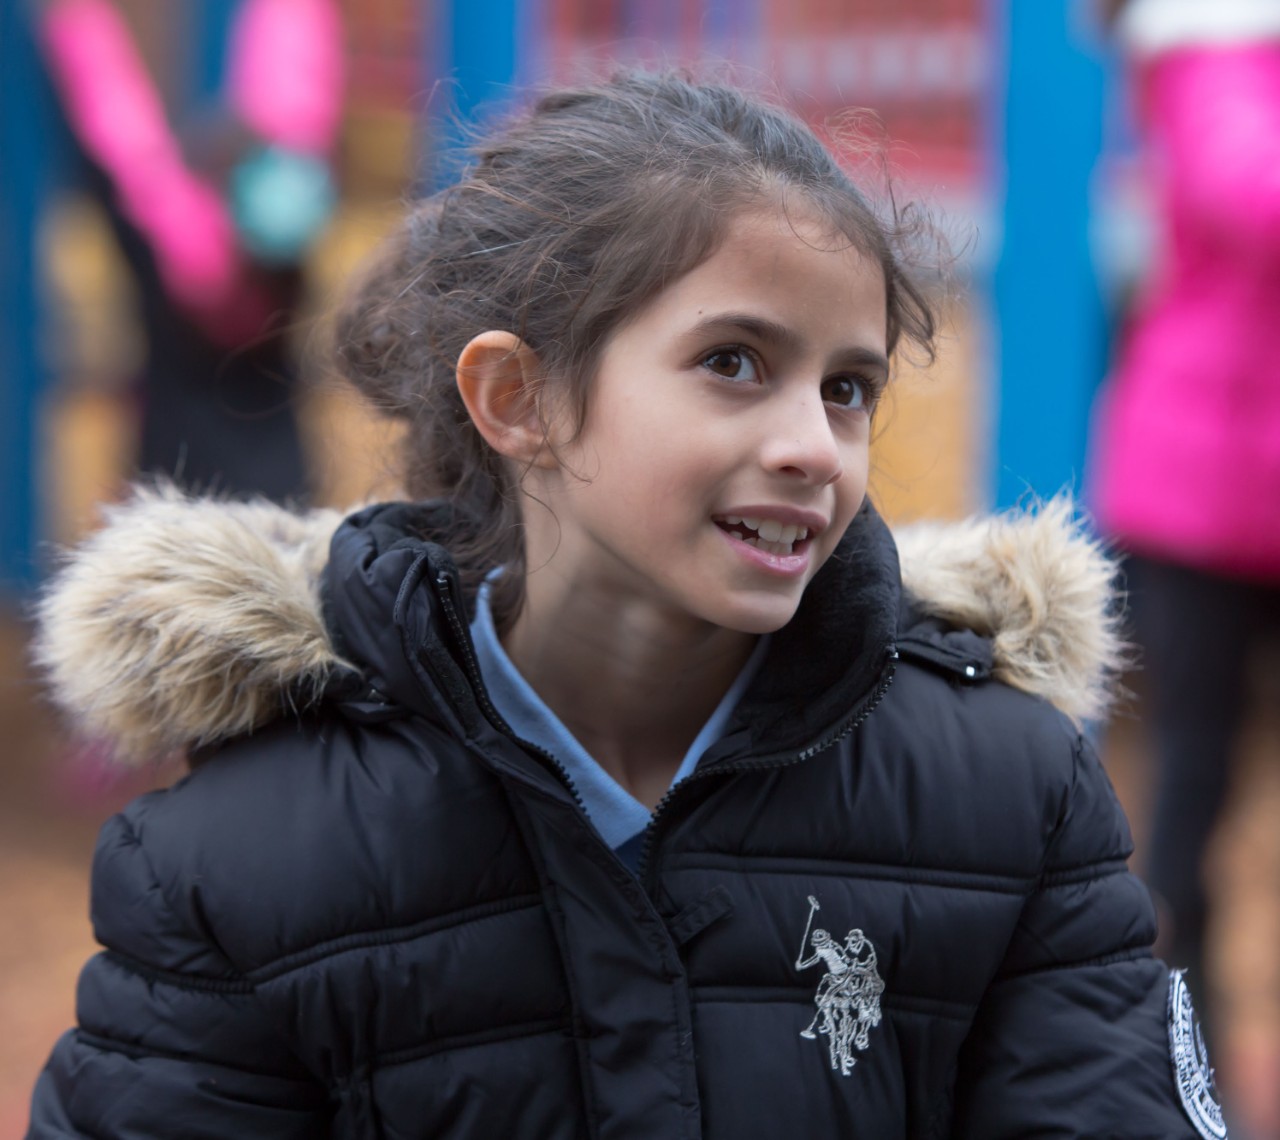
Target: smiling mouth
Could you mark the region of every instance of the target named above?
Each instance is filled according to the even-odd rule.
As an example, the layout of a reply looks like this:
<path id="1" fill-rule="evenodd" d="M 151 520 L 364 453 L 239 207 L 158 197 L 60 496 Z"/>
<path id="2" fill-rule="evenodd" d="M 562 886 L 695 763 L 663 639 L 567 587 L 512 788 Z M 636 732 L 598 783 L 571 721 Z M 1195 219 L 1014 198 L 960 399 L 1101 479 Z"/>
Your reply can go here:
<path id="1" fill-rule="evenodd" d="M 791 555 L 803 551 L 811 541 L 808 527 L 781 524 L 775 520 L 729 516 L 713 520 L 718 527 L 738 540 L 771 554 L 780 556 Z"/>

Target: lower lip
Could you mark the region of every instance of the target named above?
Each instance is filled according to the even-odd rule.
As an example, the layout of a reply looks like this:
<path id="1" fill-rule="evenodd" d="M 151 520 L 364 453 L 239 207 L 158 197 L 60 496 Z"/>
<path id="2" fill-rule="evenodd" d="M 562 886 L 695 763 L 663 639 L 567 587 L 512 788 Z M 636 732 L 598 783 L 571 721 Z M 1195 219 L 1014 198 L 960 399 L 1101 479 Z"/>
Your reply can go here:
<path id="1" fill-rule="evenodd" d="M 779 578 L 794 579 L 803 576 L 810 564 L 811 540 L 807 540 L 803 548 L 788 555 L 778 555 L 751 545 L 719 527 L 716 528 L 730 544 L 736 553 L 751 565 Z"/>

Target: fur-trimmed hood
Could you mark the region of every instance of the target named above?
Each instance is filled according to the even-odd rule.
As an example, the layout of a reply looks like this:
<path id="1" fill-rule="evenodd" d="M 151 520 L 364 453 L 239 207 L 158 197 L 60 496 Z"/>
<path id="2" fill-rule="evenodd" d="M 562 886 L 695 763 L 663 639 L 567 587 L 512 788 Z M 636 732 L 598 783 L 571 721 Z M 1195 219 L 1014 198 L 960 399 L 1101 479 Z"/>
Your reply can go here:
<path id="1" fill-rule="evenodd" d="M 320 580 L 342 512 L 328 510 L 295 513 L 268 503 L 188 498 L 170 487 L 140 490 L 127 502 L 107 509 L 105 524 L 73 552 L 40 601 L 34 654 L 47 675 L 51 693 L 80 731 L 109 741 L 121 762 L 135 762 L 252 730 L 279 715 L 283 708 L 316 700 L 335 674 L 353 668 L 338 655 L 322 615 Z M 1012 513 L 954 523 L 919 524 L 895 531 L 904 585 L 922 613 L 992 638 L 995 677 L 1015 687 L 1044 697 L 1078 721 L 1103 714 L 1123 654 L 1111 592 L 1114 566 L 1076 520 L 1070 500 L 1059 496 L 1033 513 Z"/>

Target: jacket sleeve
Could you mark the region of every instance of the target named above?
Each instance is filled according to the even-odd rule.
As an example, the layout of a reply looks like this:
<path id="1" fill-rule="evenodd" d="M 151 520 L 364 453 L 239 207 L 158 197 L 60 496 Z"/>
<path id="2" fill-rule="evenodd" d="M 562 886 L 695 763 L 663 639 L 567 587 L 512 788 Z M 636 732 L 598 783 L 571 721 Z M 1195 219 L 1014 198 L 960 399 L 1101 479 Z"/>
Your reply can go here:
<path id="1" fill-rule="evenodd" d="M 1149 950 L 1155 931 L 1154 911 L 1146 888 L 1126 868 L 1132 845 L 1128 827 L 1108 779 L 1090 745 L 1077 739 L 1073 781 L 1054 832 L 1039 885 L 1027 900 L 1002 965 L 988 989 L 962 1051 L 957 1078 L 953 1136 L 967 1140 L 1001 1140 L 1016 1137 L 1190 1138 L 1202 1135 L 1183 1108 L 1174 1076 L 1167 1012 L 1170 972 Z"/>
<path id="2" fill-rule="evenodd" d="M 157 1138 L 264 1140 L 316 1140 L 330 1134 L 327 1091 L 307 1074 L 268 1019 L 250 983 L 236 973 L 208 936 L 181 919 L 169 904 L 127 811 L 107 823 L 99 839 L 93 870 L 92 907 L 95 935 L 104 948 L 83 969 L 77 992 L 78 1028 L 67 1032 L 57 1044 L 35 1087 L 28 1140 L 81 1137 L 109 1140 Z"/>

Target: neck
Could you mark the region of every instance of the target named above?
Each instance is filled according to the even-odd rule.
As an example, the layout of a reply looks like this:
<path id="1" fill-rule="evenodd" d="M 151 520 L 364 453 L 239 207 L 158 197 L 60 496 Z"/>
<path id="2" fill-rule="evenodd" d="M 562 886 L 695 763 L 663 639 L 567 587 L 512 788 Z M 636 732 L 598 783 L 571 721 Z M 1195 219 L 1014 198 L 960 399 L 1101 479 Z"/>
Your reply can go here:
<path id="1" fill-rule="evenodd" d="M 740 671 L 755 645 L 756 637 L 663 612 L 648 603 L 530 575 L 524 608 L 502 641 L 511 660 L 542 699 L 605 770 L 642 803 L 653 808 L 667 790 L 683 756 Z"/>

